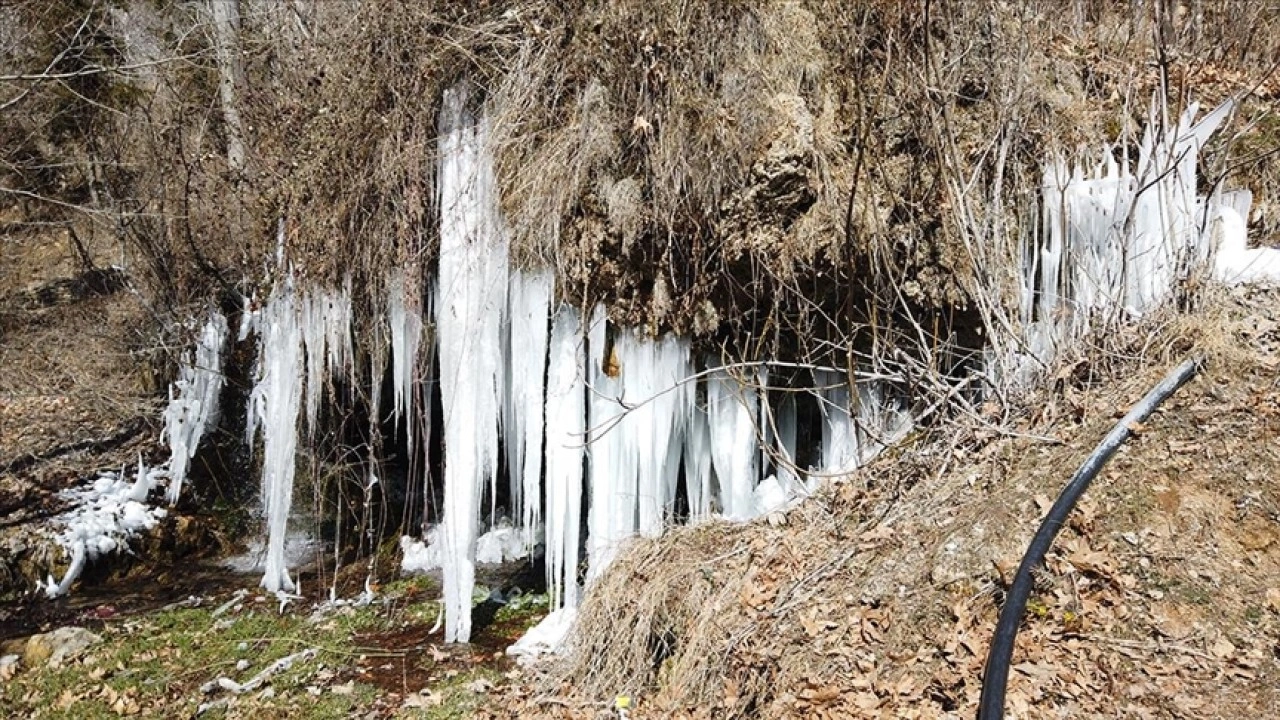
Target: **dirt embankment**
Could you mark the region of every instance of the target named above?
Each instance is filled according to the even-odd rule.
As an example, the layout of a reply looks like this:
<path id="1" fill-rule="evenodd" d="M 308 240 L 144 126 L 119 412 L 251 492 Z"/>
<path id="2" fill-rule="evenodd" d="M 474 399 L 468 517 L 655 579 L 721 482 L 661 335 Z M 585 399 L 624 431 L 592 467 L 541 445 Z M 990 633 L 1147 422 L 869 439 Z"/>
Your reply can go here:
<path id="1" fill-rule="evenodd" d="M 1012 717 L 1236 718 L 1274 716 L 1280 708 L 1280 487 L 1273 479 L 1280 466 L 1280 293 L 1238 289 L 1196 321 L 1182 320 L 1134 338 L 1131 356 L 1077 364 L 1025 406 L 1037 409 L 1002 425 L 972 417 L 945 434 L 893 453 L 791 512 L 746 525 L 708 524 L 676 531 L 659 541 L 636 541 L 585 600 L 573 655 L 527 691 L 511 691 L 509 700 L 534 717 L 589 717 L 620 693 L 638 698 L 632 717 L 970 718 L 976 710 L 985 656 L 1005 589 L 1029 538 L 1068 477 L 1115 421 L 1188 351 L 1209 350 L 1208 369 L 1144 425 L 1101 474 L 1056 542 L 1038 582 L 1015 651 L 1008 703 Z"/>

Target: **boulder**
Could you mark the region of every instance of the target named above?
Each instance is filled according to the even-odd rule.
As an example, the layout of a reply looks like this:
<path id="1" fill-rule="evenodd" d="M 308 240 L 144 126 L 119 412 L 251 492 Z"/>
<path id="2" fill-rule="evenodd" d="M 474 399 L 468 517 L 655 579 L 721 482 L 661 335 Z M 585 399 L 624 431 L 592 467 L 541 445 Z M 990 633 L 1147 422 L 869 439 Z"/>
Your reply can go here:
<path id="1" fill-rule="evenodd" d="M 27 667 L 35 667 L 46 662 L 57 665 L 81 655 L 89 648 L 102 641 L 99 636 L 83 628 L 75 627 L 63 627 L 50 632 L 31 636 L 26 642 L 22 656 L 22 662 Z"/>

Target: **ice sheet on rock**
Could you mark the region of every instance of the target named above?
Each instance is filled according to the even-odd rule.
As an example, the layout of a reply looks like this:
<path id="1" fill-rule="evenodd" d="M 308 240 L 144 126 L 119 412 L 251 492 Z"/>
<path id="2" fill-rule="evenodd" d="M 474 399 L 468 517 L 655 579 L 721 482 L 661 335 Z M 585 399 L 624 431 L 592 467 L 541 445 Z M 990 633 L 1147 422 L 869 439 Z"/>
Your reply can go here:
<path id="1" fill-rule="evenodd" d="M 577 576 L 580 543 L 586 403 L 583 335 L 578 310 L 566 305 L 558 310 L 553 320 L 549 351 L 546 397 L 546 564 L 552 609 L 576 607 L 578 595 Z"/>
<path id="2" fill-rule="evenodd" d="M 474 546 L 482 492 L 493 487 L 497 469 L 501 387 L 504 380 L 502 330 L 508 275 L 508 244 L 500 213 L 485 118 L 475 118 L 467 108 L 468 93 L 464 84 L 445 91 L 439 129 L 438 205 L 440 209 L 440 250 L 436 308 L 444 441 L 444 497 L 442 527 L 444 583 L 446 607 L 446 642 L 468 641 L 470 634 L 470 596 L 474 583 Z"/>
<path id="3" fill-rule="evenodd" d="M 547 656 L 555 654 L 561 650 L 576 618 L 576 609 L 567 607 L 555 610 L 527 632 L 506 650 L 506 654 L 517 658 L 517 663 L 523 666 L 527 666 Z"/>
<path id="4" fill-rule="evenodd" d="M 51 598 L 66 594 L 88 563 L 104 555 L 128 550 L 128 539 L 152 529 L 167 515 L 163 508 L 145 505 L 148 493 L 169 475 L 164 469 L 146 467 L 140 457 L 134 478 L 126 478 L 124 471 L 103 473 L 87 486 L 61 492 L 61 497 L 70 504 L 72 509 L 53 519 L 52 526 L 58 529 L 54 537 L 70 558 L 69 568 L 60 581 L 50 576 L 41 587 L 46 596 Z"/>
<path id="5" fill-rule="evenodd" d="M 306 565 L 316 560 L 325 548 L 324 543 L 311 534 L 295 529 L 287 532 L 284 540 L 283 565 L 286 570 L 292 570 Z M 263 539 L 254 539 L 249 542 L 245 552 L 225 558 L 218 564 L 234 571 L 247 574 L 264 572 L 267 566 L 266 561 L 268 543 Z"/>
<path id="6" fill-rule="evenodd" d="M 166 496 L 169 504 L 175 504 L 179 498 L 190 460 L 194 457 L 206 429 L 217 424 L 219 398 L 223 385 L 222 356 L 228 333 L 227 320 L 219 313 L 213 310 L 202 329 L 197 341 L 193 362 L 189 355 L 179 369 L 179 376 L 171 386 L 169 403 L 164 413 L 164 427 L 162 439 L 167 439 L 170 450 L 169 473 L 170 477 Z"/>
<path id="7" fill-rule="evenodd" d="M 508 293 L 507 348 L 508 380 L 506 386 L 504 413 L 504 435 L 506 443 L 513 516 L 530 547 L 534 542 L 534 534 L 541 525 L 541 491 L 546 392 L 546 364 L 551 303 L 554 291 L 554 273 L 548 270 L 526 271 L 516 270 L 511 273 Z"/>

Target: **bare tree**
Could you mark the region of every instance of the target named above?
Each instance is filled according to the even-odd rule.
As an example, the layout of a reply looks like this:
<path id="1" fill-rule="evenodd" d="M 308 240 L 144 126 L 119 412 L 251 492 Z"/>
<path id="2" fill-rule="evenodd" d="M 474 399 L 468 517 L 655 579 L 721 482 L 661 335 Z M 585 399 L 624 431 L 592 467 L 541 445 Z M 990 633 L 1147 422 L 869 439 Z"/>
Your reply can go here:
<path id="1" fill-rule="evenodd" d="M 239 33 L 240 23 L 239 0 L 210 0 L 215 30 L 215 40 L 219 73 L 219 88 L 225 127 L 227 159 L 229 167 L 237 173 L 243 171 L 245 160 L 244 129 L 238 106 L 238 95 L 243 82 L 243 72 L 239 55 Z"/>

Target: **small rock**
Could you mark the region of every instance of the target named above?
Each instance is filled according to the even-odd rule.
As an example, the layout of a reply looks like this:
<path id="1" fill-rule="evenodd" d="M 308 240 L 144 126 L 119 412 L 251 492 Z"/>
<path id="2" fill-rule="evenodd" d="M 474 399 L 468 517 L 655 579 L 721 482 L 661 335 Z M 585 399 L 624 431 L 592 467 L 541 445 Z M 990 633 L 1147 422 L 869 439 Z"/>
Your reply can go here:
<path id="1" fill-rule="evenodd" d="M 250 664 L 248 660 L 242 659 L 237 662 L 235 666 L 238 671 L 243 671 L 247 669 Z"/>
<path id="2" fill-rule="evenodd" d="M 11 654 L 0 657 L 0 682 L 6 681 L 12 678 L 18 671 L 20 664 L 20 658 L 18 655 Z"/>
<path id="3" fill-rule="evenodd" d="M 336 685 L 330 687 L 330 691 L 332 694 L 345 696 L 353 694 L 354 690 L 354 681 L 349 681 L 345 683 Z"/>
<path id="4" fill-rule="evenodd" d="M 27 667 L 35 667 L 45 662 L 56 665 L 61 664 L 82 654 L 86 649 L 102 641 L 99 636 L 83 628 L 75 627 L 63 627 L 48 633 L 34 635 L 29 638 L 24 649 L 22 660 Z"/>

